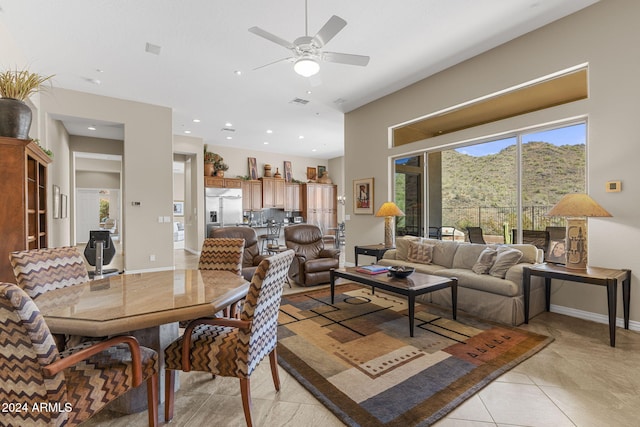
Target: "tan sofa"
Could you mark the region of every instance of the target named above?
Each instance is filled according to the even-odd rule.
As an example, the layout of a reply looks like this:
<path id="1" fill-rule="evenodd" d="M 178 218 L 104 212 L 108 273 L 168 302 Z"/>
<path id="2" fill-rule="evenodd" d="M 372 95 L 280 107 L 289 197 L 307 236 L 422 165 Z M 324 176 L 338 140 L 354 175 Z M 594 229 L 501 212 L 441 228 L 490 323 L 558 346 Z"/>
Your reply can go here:
<path id="1" fill-rule="evenodd" d="M 543 252 L 532 245 L 505 245 L 522 252 L 522 257 L 518 263 L 508 268 L 503 278 L 487 274 L 479 274 L 471 270 L 486 247 L 498 248 L 496 245 L 476 244 L 454 241 L 446 241 L 408 236 L 396 240 L 396 249 L 387 251 L 378 264 L 390 266 L 394 265 L 413 266 L 419 272 L 458 279 L 458 309 L 484 319 L 515 326 L 524 322 L 524 301 L 522 281 L 522 272 L 524 266 L 542 262 Z M 531 277 L 530 318 L 545 310 L 544 282 L 540 277 Z M 431 263 L 424 263 L 410 261 L 410 247 L 411 242 L 424 243 L 433 246 Z M 417 299 L 427 302 L 451 308 L 451 292 L 446 289 L 423 295 Z"/>

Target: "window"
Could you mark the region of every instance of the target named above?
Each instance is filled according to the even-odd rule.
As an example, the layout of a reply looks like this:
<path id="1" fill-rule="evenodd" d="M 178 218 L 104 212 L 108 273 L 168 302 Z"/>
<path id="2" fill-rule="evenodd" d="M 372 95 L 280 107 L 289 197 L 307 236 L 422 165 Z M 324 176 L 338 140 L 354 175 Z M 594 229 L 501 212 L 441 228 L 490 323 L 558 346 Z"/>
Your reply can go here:
<path id="1" fill-rule="evenodd" d="M 425 235 L 425 231 L 435 238 L 435 230 L 455 228 L 452 238 L 462 240 L 467 226 L 481 226 L 487 242 L 502 243 L 522 240 L 522 230 L 545 230 L 549 227 L 564 225 L 563 219 L 546 217 L 546 213 L 565 193 L 586 192 L 586 122 L 550 129 L 543 129 L 530 133 L 516 133 L 510 137 L 395 160 L 395 201 L 407 215 L 397 221 L 397 234 Z M 423 208 L 423 185 L 426 190 L 427 207 Z M 426 169 L 421 165 L 426 154 Z"/>

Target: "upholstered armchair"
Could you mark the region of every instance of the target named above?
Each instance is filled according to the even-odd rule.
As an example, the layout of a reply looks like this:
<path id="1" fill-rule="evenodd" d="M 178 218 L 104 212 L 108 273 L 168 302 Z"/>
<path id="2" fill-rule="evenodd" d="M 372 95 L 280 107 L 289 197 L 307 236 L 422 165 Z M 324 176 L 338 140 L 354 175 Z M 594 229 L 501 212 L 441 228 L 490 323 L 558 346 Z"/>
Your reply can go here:
<path id="1" fill-rule="evenodd" d="M 311 286 L 330 282 L 330 269 L 339 267 L 339 262 L 340 250 L 332 248 L 328 249 L 324 248 L 323 236 L 322 232 L 318 226 L 309 224 L 299 224 L 286 227 L 284 231 L 285 243 L 287 248 L 295 250 L 295 257 L 288 275 L 298 284 L 304 286 Z"/>
<path id="2" fill-rule="evenodd" d="M 260 246 L 259 248 L 257 233 L 253 228 L 241 226 L 242 227 L 231 227 L 213 228 L 208 237 L 219 238 L 241 238 L 245 240 L 244 250 L 242 264 L 242 276 L 248 281 L 250 281 L 257 267 L 266 256 L 260 254 Z"/>
<path id="3" fill-rule="evenodd" d="M 216 375 L 239 378 L 243 408 L 247 426 L 252 427 L 250 384 L 250 376 L 264 357 L 269 355 L 272 377 L 276 391 L 280 388 L 276 351 L 278 315 L 286 275 L 294 256 L 293 251 L 288 250 L 263 260 L 257 268 L 238 318 L 203 318 L 192 321 L 186 329 L 183 335 L 165 348 L 165 366 L 167 370 L 165 378 L 165 419 L 167 423 L 173 418 L 175 370 L 208 372 Z"/>
<path id="4" fill-rule="evenodd" d="M 32 299 L 17 285 L 0 282 L 0 334 L 2 341 L 0 352 L 0 402 L 10 403 L 23 410 L 12 410 L 0 416 L 0 425 L 59 425 L 74 426 L 84 422 L 116 398 L 147 380 L 148 424 L 156 427 L 158 418 L 157 406 L 158 398 L 158 354 L 153 350 L 140 346 L 135 338 L 130 336 L 120 336 L 97 342 L 87 342 L 60 353 L 43 317 Z M 50 405 L 41 410 L 43 404 Z"/>

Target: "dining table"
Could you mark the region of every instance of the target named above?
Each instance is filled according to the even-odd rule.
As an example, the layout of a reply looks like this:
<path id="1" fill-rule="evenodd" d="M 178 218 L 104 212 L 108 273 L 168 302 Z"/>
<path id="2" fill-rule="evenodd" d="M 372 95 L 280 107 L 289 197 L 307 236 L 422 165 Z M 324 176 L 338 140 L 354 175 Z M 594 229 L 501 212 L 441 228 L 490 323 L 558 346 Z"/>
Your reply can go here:
<path id="1" fill-rule="evenodd" d="M 164 390 L 164 348 L 179 336 L 179 322 L 213 315 L 245 297 L 250 285 L 243 277 L 228 271 L 185 269 L 170 270 L 125 274 L 105 277 L 81 284 L 58 289 L 41 294 L 34 300 L 52 333 L 98 338 L 124 334 L 133 335 L 141 344 L 157 351 L 159 356 L 159 379 L 160 391 Z M 147 409 L 146 388 L 141 386 L 122 396 L 109 408 L 124 413 L 138 412 Z M 164 394 L 159 392 L 159 403 L 164 402 Z"/>

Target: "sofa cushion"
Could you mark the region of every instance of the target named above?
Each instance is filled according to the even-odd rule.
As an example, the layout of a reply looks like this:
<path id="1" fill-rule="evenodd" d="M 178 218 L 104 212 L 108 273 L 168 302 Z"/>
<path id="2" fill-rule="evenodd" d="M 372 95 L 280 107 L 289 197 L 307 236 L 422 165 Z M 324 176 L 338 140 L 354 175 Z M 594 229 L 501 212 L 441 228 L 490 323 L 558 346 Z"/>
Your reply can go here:
<path id="1" fill-rule="evenodd" d="M 437 275 L 445 277 L 456 277 L 458 280 L 458 286 L 467 288 L 476 289 L 482 291 L 509 297 L 513 297 L 519 295 L 519 291 L 520 287 L 514 282 L 489 275 L 479 275 L 468 269 L 445 269 L 437 272 Z"/>
<path id="2" fill-rule="evenodd" d="M 445 241 L 434 239 L 428 239 L 424 238 L 420 241 L 423 243 L 434 245 L 433 252 L 432 263 L 443 266 L 447 268 L 451 268 L 453 264 L 453 260 L 457 250 L 461 246 L 467 246 L 468 243 L 453 241 Z"/>
<path id="3" fill-rule="evenodd" d="M 497 255 L 497 251 L 489 246 L 482 251 L 473 267 L 472 266 L 472 271 L 477 274 L 488 274 L 496 259 Z"/>
<path id="4" fill-rule="evenodd" d="M 493 249 L 497 249 L 497 247 L 484 244 L 476 244 L 468 243 L 463 245 L 459 245 L 454 256 L 451 268 L 461 268 L 471 270 L 478 259 L 483 250 L 488 247 L 492 247 Z"/>
<path id="5" fill-rule="evenodd" d="M 503 279 L 509 269 L 517 264 L 522 258 L 523 254 L 520 250 L 506 246 L 500 246 L 497 250 L 497 254 L 495 262 L 489 271 L 489 275 Z"/>
<path id="6" fill-rule="evenodd" d="M 421 240 L 420 237 L 410 236 L 403 236 L 403 237 L 396 239 L 396 243 L 395 258 L 402 261 L 408 261 L 408 255 L 409 243 L 414 242 L 418 242 Z M 389 252 L 391 251 L 386 251 Z"/>
<path id="7" fill-rule="evenodd" d="M 428 274 L 440 274 L 437 272 L 446 270 L 445 267 L 435 264 L 427 264 L 415 263 L 407 261 L 403 261 L 394 259 L 386 259 L 384 258 L 378 261 L 378 265 L 393 266 L 405 266 L 414 267 L 416 272 Z"/>
<path id="8" fill-rule="evenodd" d="M 433 251 L 434 245 L 424 243 L 416 242 L 410 242 L 408 251 L 407 260 L 411 262 L 415 262 L 423 264 L 431 264 L 433 256 Z"/>

